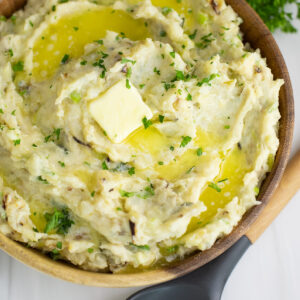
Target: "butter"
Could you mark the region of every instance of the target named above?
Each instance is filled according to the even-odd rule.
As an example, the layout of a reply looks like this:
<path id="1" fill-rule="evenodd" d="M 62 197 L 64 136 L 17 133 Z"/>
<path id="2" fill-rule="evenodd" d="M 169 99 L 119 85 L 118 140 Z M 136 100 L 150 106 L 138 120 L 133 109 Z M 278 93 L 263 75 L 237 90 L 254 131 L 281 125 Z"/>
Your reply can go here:
<path id="1" fill-rule="evenodd" d="M 126 85 L 126 79 L 123 79 L 114 85 L 105 92 L 90 103 L 89 108 L 90 113 L 96 122 L 100 125 L 112 142 L 116 143 L 120 143 L 128 137 L 131 133 L 142 125 L 142 118 L 152 119 L 153 115 L 149 107 L 144 102 L 137 89 L 128 81 Z M 130 88 L 127 87 L 129 83 Z"/>

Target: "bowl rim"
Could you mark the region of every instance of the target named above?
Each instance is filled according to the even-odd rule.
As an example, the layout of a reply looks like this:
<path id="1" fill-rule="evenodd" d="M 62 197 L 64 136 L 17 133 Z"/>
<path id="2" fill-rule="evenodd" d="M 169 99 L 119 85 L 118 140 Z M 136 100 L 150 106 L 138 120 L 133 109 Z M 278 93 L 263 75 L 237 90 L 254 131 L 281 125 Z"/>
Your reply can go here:
<path id="1" fill-rule="evenodd" d="M 281 118 L 279 128 L 279 138 L 280 142 L 279 147 L 272 170 L 267 176 L 262 186 L 258 199 L 262 203 L 250 209 L 231 233 L 216 241 L 212 248 L 202 252 L 199 252 L 180 261 L 161 268 L 133 273 L 121 274 L 115 274 L 101 273 L 82 270 L 77 267 L 66 262 L 54 261 L 37 250 L 28 248 L 0 233 L 0 248 L 8 254 L 27 265 L 51 276 L 82 285 L 108 287 L 133 287 L 154 284 L 164 282 L 184 275 L 202 266 L 220 255 L 235 243 L 240 237 L 244 235 L 263 210 L 280 181 L 289 158 L 293 138 L 294 118 L 294 104 L 292 87 L 289 75 L 284 59 L 274 38 L 266 26 L 254 10 L 243 0 L 226 0 L 227 4 L 232 6 L 235 11 L 243 18 L 241 12 L 245 11 L 249 15 L 251 26 L 243 29 L 242 24 L 242 32 L 246 36 L 255 30 L 257 34 L 256 44 L 260 42 L 265 43 L 270 53 L 262 51 L 263 56 L 267 58 L 268 66 L 271 64 L 272 73 L 276 68 L 277 77 L 283 78 L 285 83 L 280 92 L 280 106 Z M 252 46 L 254 42 L 249 42 Z"/>

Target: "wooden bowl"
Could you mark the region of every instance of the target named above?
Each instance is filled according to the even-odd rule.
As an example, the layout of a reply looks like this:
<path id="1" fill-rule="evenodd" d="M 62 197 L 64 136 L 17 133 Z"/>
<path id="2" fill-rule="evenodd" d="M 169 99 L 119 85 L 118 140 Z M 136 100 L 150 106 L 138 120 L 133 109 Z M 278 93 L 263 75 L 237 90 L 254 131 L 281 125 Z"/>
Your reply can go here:
<path id="1" fill-rule="evenodd" d="M 185 274 L 198 268 L 217 257 L 231 246 L 243 235 L 244 235 L 261 212 L 269 200 L 280 180 L 288 160 L 292 141 L 294 120 L 294 109 L 293 94 L 289 75 L 282 55 L 272 35 L 263 22 L 251 7 L 243 0 L 226 0 L 244 21 L 242 28 L 244 35 L 245 41 L 249 42 L 253 48 L 260 48 L 263 57 L 266 57 L 268 65 L 271 68 L 275 78 L 280 78 L 284 79 L 285 83 L 280 92 L 280 108 L 281 116 L 279 132 L 280 144 L 272 171 L 268 175 L 262 186 L 259 198 L 262 204 L 253 208 L 247 212 L 232 233 L 217 241 L 213 247 L 206 251 L 197 253 L 181 261 L 160 269 L 130 274 L 108 274 L 85 271 L 78 268 L 67 263 L 54 261 L 36 250 L 30 249 L 0 234 L 0 248 L 11 256 L 32 267 L 49 275 L 75 283 L 93 286 L 114 287 L 126 287 L 148 285 L 166 281 Z M 25 0 L 3 0 L 0 4 L 0 13 L 9 15 L 24 4 Z"/>

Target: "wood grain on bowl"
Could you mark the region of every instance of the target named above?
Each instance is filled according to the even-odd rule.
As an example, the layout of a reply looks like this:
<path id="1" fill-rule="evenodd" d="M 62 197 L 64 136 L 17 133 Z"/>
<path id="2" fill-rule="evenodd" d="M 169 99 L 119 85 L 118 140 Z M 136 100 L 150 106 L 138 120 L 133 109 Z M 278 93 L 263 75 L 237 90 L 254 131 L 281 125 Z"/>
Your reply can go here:
<path id="1" fill-rule="evenodd" d="M 280 92 L 280 107 L 281 117 L 279 131 L 279 136 L 280 144 L 273 168 L 263 183 L 259 197 L 262 204 L 255 207 L 246 213 L 241 221 L 231 234 L 217 241 L 213 247 L 206 251 L 197 253 L 181 261 L 164 268 L 130 274 L 111 274 L 95 273 L 81 270 L 69 264 L 52 260 L 35 250 L 30 249 L 0 234 L 0 248 L 12 256 L 26 264 L 45 273 L 62 279 L 81 284 L 96 286 L 117 287 L 123 287 L 147 285 L 169 280 L 192 271 L 205 264 L 224 252 L 248 231 L 250 239 L 254 241 L 258 236 L 267 223 L 257 220 L 252 228 L 251 226 L 258 217 L 266 206 L 279 183 L 287 163 L 289 156 L 293 134 L 294 118 L 294 106 L 292 88 L 288 72 L 282 55 L 271 33 L 251 7 L 243 0 L 226 0 L 244 21 L 242 28 L 245 41 L 249 42 L 253 48 L 260 48 L 263 57 L 267 59 L 268 66 L 271 68 L 275 78 L 280 78 L 284 79 L 285 83 Z M 8 16 L 24 4 L 25 0 L 0 0 L 0 13 Z M 269 221 L 273 218 L 278 209 L 269 214 L 271 208 L 267 207 L 269 215 Z M 278 203 L 283 197 L 276 196 L 270 204 Z"/>

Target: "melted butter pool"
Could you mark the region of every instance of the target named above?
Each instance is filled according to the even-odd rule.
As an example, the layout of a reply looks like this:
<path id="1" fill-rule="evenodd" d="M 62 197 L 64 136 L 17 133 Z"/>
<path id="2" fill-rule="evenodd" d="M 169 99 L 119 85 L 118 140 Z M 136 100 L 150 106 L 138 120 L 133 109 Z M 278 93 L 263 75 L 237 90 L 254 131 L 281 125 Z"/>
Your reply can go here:
<path id="1" fill-rule="evenodd" d="M 231 151 L 225 158 L 222 165 L 220 173 L 217 177 L 214 182 L 220 189 L 220 191 L 209 186 L 204 190 L 200 196 L 200 200 L 204 203 L 207 208 L 208 209 L 199 216 L 200 217 L 193 218 L 188 228 L 187 232 L 190 232 L 198 228 L 206 225 L 215 216 L 219 209 L 223 209 L 235 196 L 238 196 L 240 189 L 243 185 L 243 181 L 245 174 L 251 170 L 247 162 L 245 154 L 237 146 L 231 150 Z"/>
<path id="2" fill-rule="evenodd" d="M 211 149 L 218 149 L 220 143 L 220 139 L 213 135 L 202 130 L 198 129 L 196 137 L 194 141 L 196 148 L 185 151 L 183 155 L 175 157 L 170 163 L 161 165 L 158 164 L 160 153 L 163 151 L 171 151 L 169 147 L 174 146 L 179 147 L 180 139 L 168 138 L 161 133 L 154 127 L 150 127 L 146 129 L 141 128 L 131 134 L 125 142 L 137 150 L 151 154 L 154 162 L 153 168 L 157 173 L 159 178 L 165 179 L 169 181 L 173 181 L 180 178 L 186 174 L 192 171 L 193 168 L 210 159 L 209 153 Z M 205 155 L 197 156 L 197 149 L 201 148 Z"/>
<path id="3" fill-rule="evenodd" d="M 150 36 L 149 32 L 142 19 L 134 19 L 126 12 L 109 8 L 102 8 L 100 9 L 90 10 L 70 15 L 64 16 L 55 23 L 50 25 L 41 35 L 37 40 L 33 48 L 33 76 L 37 79 L 39 78 L 44 79 L 53 75 L 59 66 L 65 54 L 69 55 L 72 58 L 79 58 L 84 52 L 84 47 L 88 44 L 105 37 L 107 30 L 113 31 L 119 33 L 124 32 L 125 36 L 132 40 L 141 40 Z"/>

